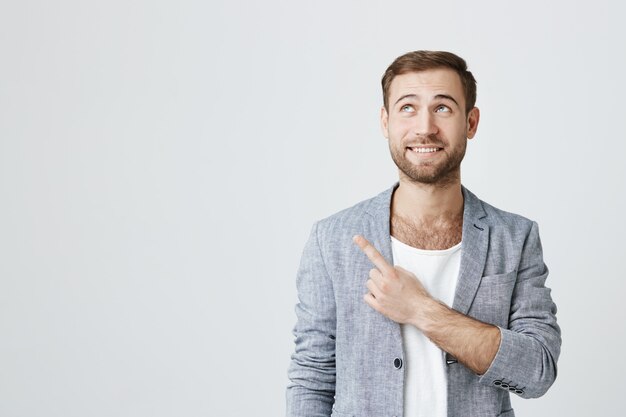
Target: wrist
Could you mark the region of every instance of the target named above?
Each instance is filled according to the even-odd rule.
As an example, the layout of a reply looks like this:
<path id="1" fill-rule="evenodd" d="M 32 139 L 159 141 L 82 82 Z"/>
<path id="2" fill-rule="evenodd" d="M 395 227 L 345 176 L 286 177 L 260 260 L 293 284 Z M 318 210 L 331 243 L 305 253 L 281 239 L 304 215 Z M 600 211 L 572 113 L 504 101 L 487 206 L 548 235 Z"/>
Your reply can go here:
<path id="1" fill-rule="evenodd" d="M 442 314 L 445 314 L 448 309 L 445 305 L 438 300 L 430 297 L 425 297 L 421 302 L 415 313 L 412 324 L 426 335 L 428 335 L 432 330 L 436 328 L 441 321 Z"/>

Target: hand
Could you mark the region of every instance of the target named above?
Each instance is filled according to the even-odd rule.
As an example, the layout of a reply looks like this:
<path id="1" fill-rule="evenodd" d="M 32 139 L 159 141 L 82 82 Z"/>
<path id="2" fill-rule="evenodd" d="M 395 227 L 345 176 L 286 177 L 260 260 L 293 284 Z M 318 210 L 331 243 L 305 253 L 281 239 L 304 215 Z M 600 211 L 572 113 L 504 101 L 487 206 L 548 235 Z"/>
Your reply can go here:
<path id="1" fill-rule="evenodd" d="M 377 268 L 370 271 L 367 287 L 370 292 L 364 296 L 365 302 L 377 311 L 396 322 L 412 324 L 443 350 L 455 356 L 460 362 L 479 375 L 484 374 L 492 362 L 499 348 L 501 337 L 499 328 L 464 315 L 448 307 L 431 297 L 414 274 L 400 267 L 390 265 L 378 251 L 363 236 L 357 235 L 352 238 Z"/>
<path id="2" fill-rule="evenodd" d="M 419 328 L 418 322 L 420 317 L 424 312 L 424 308 L 432 304 L 433 299 L 416 276 L 412 273 L 398 266 L 390 265 L 371 243 L 360 235 L 354 235 L 353 240 L 360 248 L 376 267 L 369 272 L 369 279 L 366 285 L 369 291 L 364 297 L 365 302 L 374 309 L 397 323 L 410 323 Z"/>

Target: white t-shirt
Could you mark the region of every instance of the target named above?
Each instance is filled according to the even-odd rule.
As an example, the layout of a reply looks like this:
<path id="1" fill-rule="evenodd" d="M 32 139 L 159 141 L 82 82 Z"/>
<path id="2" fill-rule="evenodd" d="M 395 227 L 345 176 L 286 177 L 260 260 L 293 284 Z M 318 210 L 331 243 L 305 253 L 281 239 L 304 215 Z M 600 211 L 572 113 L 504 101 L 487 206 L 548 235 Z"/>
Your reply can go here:
<path id="1" fill-rule="evenodd" d="M 412 325 L 402 324 L 401 329 L 403 340 L 405 372 L 404 395 L 404 417 L 447 417 L 447 386 L 445 358 L 445 353 Z M 394 265 L 400 266 L 416 275 L 429 293 L 435 298 L 450 306 L 453 302 L 460 265 L 461 251 L 461 243 L 444 250 L 423 250 L 412 247 L 391 236 Z"/>

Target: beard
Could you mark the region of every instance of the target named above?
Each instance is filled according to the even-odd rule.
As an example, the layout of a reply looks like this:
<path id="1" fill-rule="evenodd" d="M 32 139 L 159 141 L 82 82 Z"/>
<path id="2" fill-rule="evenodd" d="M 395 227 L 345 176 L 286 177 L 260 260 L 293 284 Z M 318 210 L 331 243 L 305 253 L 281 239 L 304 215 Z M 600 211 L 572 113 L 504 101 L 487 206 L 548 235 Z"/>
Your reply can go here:
<path id="1" fill-rule="evenodd" d="M 409 160 L 406 156 L 406 152 L 414 152 L 402 145 L 393 146 L 389 139 L 389 146 L 392 159 L 400 171 L 412 182 L 445 187 L 459 180 L 460 178 L 460 165 L 464 157 L 466 150 L 467 140 L 461 140 L 459 145 L 456 148 L 444 147 L 444 142 L 435 136 L 431 136 L 422 142 L 435 145 L 444 148 L 439 151 L 445 154 L 439 155 L 435 161 L 424 160 L 418 164 Z"/>

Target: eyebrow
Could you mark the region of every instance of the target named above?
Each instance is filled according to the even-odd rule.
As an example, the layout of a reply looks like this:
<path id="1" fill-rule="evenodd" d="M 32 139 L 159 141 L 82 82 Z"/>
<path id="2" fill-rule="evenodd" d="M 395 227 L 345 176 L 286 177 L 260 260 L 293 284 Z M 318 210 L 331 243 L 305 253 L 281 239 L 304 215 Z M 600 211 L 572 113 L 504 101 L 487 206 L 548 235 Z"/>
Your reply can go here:
<path id="1" fill-rule="evenodd" d="M 433 97 L 436 99 L 446 99 L 450 100 L 455 103 L 458 107 L 460 107 L 458 103 L 452 96 L 445 94 L 438 94 Z M 401 96 L 394 104 L 394 105 L 401 101 L 401 100 L 409 98 L 418 98 L 417 95 L 413 94 L 408 94 Z"/>

